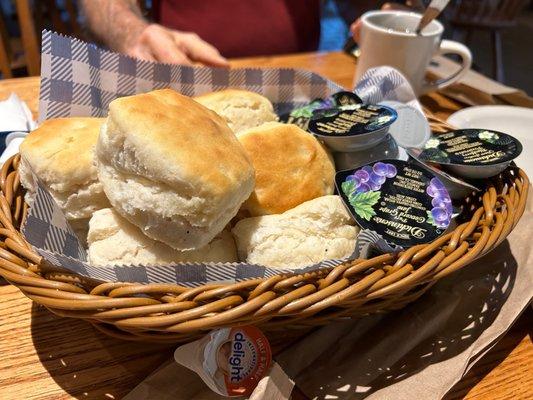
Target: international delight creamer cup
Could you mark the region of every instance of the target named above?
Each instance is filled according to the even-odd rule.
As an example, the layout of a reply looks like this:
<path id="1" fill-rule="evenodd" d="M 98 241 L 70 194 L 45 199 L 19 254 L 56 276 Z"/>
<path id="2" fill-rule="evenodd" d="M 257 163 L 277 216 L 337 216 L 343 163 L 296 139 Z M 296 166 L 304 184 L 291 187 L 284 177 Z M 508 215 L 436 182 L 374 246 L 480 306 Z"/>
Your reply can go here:
<path id="1" fill-rule="evenodd" d="M 272 359 L 270 346 L 267 339 L 260 330 L 252 326 L 240 326 L 242 327 L 225 328 L 216 330 L 196 341 L 177 348 L 174 354 L 175 361 L 196 372 L 209 387 L 213 391 L 221 395 L 230 397 L 239 396 L 245 396 L 251 394 L 261 379 L 269 370 Z"/>

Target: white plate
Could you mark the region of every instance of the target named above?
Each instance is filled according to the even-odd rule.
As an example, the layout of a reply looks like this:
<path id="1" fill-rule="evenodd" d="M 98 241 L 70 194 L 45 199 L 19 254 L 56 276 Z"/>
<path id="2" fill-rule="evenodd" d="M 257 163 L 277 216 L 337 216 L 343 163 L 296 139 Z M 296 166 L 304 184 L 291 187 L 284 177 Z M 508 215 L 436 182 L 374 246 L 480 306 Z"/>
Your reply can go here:
<path id="1" fill-rule="evenodd" d="M 533 109 L 521 107 L 509 106 L 478 106 L 466 108 L 451 115 L 446 121 L 457 128 L 475 128 L 490 129 L 508 134 L 519 140 L 523 146 L 523 150 L 520 156 L 514 160 L 530 177 L 533 176 Z"/>

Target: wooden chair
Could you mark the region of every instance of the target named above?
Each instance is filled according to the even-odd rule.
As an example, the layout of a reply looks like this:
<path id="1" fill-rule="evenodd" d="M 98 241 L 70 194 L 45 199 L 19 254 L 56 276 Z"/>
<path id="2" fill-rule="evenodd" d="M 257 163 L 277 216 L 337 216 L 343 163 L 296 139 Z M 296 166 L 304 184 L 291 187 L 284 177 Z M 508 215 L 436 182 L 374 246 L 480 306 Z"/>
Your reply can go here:
<path id="1" fill-rule="evenodd" d="M 28 73 L 30 75 L 40 75 L 40 41 L 37 37 L 29 0 L 16 0 L 16 4 L 18 19 L 26 61 Z"/>
<path id="2" fill-rule="evenodd" d="M 63 21 L 61 17 L 60 10 L 57 8 L 55 0 L 15 0 L 16 9 L 21 35 L 20 42 L 13 38 L 9 38 L 1 13 L 0 14 L 0 70 L 4 78 L 12 77 L 12 70 L 21 67 L 26 66 L 28 75 L 40 75 L 40 33 L 44 26 L 48 26 L 55 30 L 65 34 L 80 37 L 81 33 L 81 29 L 77 21 L 77 9 L 75 0 L 64 0 L 65 10 L 68 15 L 68 21 Z M 16 57 L 20 46 L 23 51 L 23 58 Z"/>
<path id="3" fill-rule="evenodd" d="M 2 13 L 0 11 L 0 71 L 4 78 L 8 78 L 12 77 L 10 58 L 11 60 L 10 47 L 8 41 L 7 29 L 6 29 Z"/>
<path id="4" fill-rule="evenodd" d="M 35 25 L 40 29 L 46 26 L 51 27 L 56 31 L 63 34 L 77 37 L 81 37 L 82 34 L 80 26 L 77 21 L 78 14 L 77 3 L 75 0 L 63 0 L 64 10 L 68 16 L 67 20 L 61 19 L 61 11 L 56 4 L 56 0 L 34 0 L 34 11 Z"/>
<path id="5" fill-rule="evenodd" d="M 502 54 L 501 31 L 503 29 L 515 26 L 517 16 L 529 0 L 457 0 L 452 11 L 449 21 L 452 27 L 466 32 L 466 37 L 465 41 L 467 46 L 471 40 L 472 34 L 474 30 L 482 30 L 490 32 L 491 36 L 493 52 L 493 77 L 502 83 L 504 80 L 504 68 Z"/>
<path id="6" fill-rule="evenodd" d="M 3 78 L 8 78 L 12 77 L 12 70 L 19 67 L 26 65 L 27 69 L 29 75 L 39 75 L 40 67 L 40 51 L 30 6 L 29 0 L 16 0 L 15 4 L 20 28 L 21 36 L 20 41 L 9 37 L 2 15 L 0 14 L 0 33 L 1 37 L 0 44 L 0 67 Z M 19 57 L 18 52 L 20 46 L 23 50 L 23 57 Z"/>

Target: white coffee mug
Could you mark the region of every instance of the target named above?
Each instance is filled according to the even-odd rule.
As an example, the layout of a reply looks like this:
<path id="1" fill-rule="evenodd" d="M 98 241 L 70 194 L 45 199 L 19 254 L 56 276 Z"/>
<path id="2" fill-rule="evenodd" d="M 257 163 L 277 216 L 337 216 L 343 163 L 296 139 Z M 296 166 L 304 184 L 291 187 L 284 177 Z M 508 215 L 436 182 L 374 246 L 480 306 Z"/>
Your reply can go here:
<path id="1" fill-rule="evenodd" d="M 440 22 L 434 20 L 418 35 L 414 33 L 421 18 L 420 14 L 402 11 L 373 11 L 365 13 L 362 17 L 360 48 L 361 53 L 357 64 L 356 75 L 356 81 L 370 68 L 381 66 L 390 66 L 400 71 L 410 82 L 416 94 L 419 95 L 448 86 L 460 79 L 471 67 L 472 56 L 468 48 L 460 43 L 448 40 L 440 40 L 444 29 Z M 425 77 L 427 68 L 432 57 L 441 54 L 457 54 L 462 58 L 462 64 L 460 70 L 448 77 L 431 82 L 426 81 Z"/>

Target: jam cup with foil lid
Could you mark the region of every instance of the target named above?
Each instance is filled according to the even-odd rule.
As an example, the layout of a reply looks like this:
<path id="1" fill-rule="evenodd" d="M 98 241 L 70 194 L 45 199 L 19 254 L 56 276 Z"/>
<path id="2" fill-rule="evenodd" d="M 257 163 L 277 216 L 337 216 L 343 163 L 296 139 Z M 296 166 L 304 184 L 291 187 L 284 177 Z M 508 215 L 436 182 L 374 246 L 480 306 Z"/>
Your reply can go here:
<path id="1" fill-rule="evenodd" d="M 324 99 L 318 98 L 312 101 L 308 104 L 304 106 L 293 109 L 291 112 L 280 116 L 279 118 L 280 122 L 297 125 L 299 127 L 304 130 L 307 130 L 309 122 L 312 116 L 314 111 L 324 106 Z M 333 105 L 333 101 L 330 102 L 332 103 L 327 106 L 330 107 Z"/>
<path id="2" fill-rule="evenodd" d="M 423 148 L 412 148 L 408 151 L 421 162 L 440 165 L 444 168 L 457 175 L 465 178 L 478 179 L 488 178 L 498 174 L 508 167 L 512 160 L 519 156 L 522 151 L 522 145 L 516 138 L 504 133 L 486 129 L 461 129 L 433 136 L 424 144 Z"/>
<path id="3" fill-rule="evenodd" d="M 362 101 L 355 93 L 347 91 L 340 91 L 324 99 L 320 98 L 315 99 L 306 105 L 294 109 L 289 113 L 280 116 L 280 122 L 294 124 L 305 130 L 307 130 L 309 122 L 315 111 L 349 105 L 362 103 Z"/>
<path id="4" fill-rule="evenodd" d="M 378 162 L 371 163 L 356 169 L 345 170 L 337 172 L 335 179 L 337 189 L 349 211 L 359 226 L 363 229 L 375 232 L 383 238 L 387 243 L 407 248 L 420 244 L 431 242 L 443 234 L 449 226 L 453 215 L 453 208 L 451 199 L 443 183 L 431 173 L 414 162 L 398 160 L 383 160 Z"/>
<path id="5" fill-rule="evenodd" d="M 396 120 L 397 114 L 395 110 L 387 106 L 382 105 L 362 104 L 348 104 L 348 105 L 314 111 L 308 126 L 308 131 L 321 139 L 331 150 L 341 152 L 349 152 L 362 150 L 370 148 L 376 145 L 383 140 L 387 135 L 389 126 Z"/>

